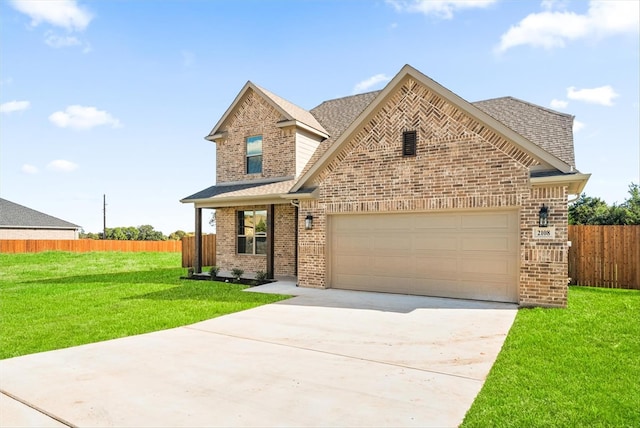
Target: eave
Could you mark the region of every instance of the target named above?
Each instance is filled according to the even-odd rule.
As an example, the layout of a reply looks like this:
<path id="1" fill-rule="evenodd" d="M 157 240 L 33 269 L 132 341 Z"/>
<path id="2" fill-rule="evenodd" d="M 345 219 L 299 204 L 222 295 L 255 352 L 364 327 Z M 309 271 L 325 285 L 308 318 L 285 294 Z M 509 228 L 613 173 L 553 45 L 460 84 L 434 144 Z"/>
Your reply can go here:
<path id="1" fill-rule="evenodd" d="M 531 177 L 530 180 L 531 185 L 535 187 L 548 187 L 556 185 L 559 186 L 568 186 L 568 193 L 575 195 L 581 194 L 589 179 L 591 174 L 576 173 L 574 174 L 558 175 L 539 177 Z"/>

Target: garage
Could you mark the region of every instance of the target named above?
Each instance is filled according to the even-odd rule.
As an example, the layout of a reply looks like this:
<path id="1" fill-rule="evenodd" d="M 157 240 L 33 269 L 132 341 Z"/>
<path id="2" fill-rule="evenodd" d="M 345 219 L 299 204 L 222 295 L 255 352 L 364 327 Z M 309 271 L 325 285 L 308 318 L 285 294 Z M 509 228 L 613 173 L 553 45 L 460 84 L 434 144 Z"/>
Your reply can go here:
<path id="1" fill-rule="evenodd" d="M 396 293 L 508 302 L 518 302 L 519 239 L 518 210 L 485 210 L 481 211 L 455 211 L 431 213 L 393 214 L 354 214 L 329 216 L 330 230 L 328 245 L 331 251 L 328 277 L 332 288 Z"/>

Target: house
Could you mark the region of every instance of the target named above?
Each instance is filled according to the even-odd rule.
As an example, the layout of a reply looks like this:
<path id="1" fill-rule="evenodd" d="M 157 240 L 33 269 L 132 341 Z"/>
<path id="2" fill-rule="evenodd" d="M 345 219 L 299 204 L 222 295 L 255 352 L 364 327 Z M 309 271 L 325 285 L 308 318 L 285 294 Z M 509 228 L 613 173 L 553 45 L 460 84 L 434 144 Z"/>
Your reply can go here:
<path id="1" fill-rule="evenodd" d="M 206 138 L 217 145 L 216 184 L 181 200 L 195 206 L 196 232 L 200 236 L 203 209 L 216 208 L 218 266 L 227 269 L 237 267 L 249 271 L 266 271 L 270 275 L 294 275 L 301 287 L 334 288 L 511 302 L 526 306 L 566 306 L 567 294 L 567 200 L 582 191 L 590 175 L 579 173 L 575 166 L 572 131 L 573 117 L 510 97 L 469 103 L 407 64 L 382 90 L 327 101 L 308 111 L 248 81 Z"/>
<path id="2" fill-rule="evenodd" d="M 77 225 L 7 200 L 0 198 L 0 239 L 13 240 L 71 240 L 78 239 L 79 231 L 81 227 Z"/>

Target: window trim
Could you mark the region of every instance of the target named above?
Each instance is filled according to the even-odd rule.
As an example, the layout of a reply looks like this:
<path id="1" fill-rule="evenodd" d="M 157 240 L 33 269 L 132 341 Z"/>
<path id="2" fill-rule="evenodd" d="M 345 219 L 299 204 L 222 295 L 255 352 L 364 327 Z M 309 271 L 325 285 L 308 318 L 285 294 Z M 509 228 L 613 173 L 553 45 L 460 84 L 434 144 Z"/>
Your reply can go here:
<path id="1" fill-rule="evenodd" d="M 245 210 L 236 210 L 236 255 L 261 256 L 266 256 L 268 251 L 265 247 L 265 253 L 257 253 L 257 248 L 258 238 L 265 238 L 265 243 L 266 245 L 267 233 L 266 227 L 268 212 L 268 210 L 264 209 L 249 209 Z M 250 237 L 252 235 L 240 234 L 240 225 L 243 224 L 243 233 L 247 227 L 244 223 L 244 219 L 249 212 L 252 213 L 253 224 L 252 228 L 253 232 L 252 252 L 240 252 L 240 239 Z M 264 213 L 265 231 L 263 232 L 255 232 L 257 213 Z"/>
<path id="2" fill-rule="evenodd" d="M 256 135 L 245 137 L 245 173 L 248 175 L 261 174 L 263 169 L 263 136 L 260 134 Z M 250 140 L 260 138 L 260 154 L 254 154 L 250 155 L 248 147 Z M 259 171 L 255 172 L 249 172 L 249 165 L 250 159 L 258 158 L 256 157 L 260 157 L 260 167 Z"/>

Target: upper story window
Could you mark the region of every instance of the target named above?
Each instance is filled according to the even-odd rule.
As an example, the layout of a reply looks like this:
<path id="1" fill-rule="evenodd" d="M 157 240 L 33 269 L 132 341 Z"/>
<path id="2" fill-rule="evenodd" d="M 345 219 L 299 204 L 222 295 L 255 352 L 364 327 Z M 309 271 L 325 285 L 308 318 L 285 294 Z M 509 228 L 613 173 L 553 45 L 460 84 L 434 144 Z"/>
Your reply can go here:
<path id="1" fill-rule="evenodd" d="M 246 174 L 256 174 L 262 172 L 262 136 L 254 136 L 246 138 Z"/>

